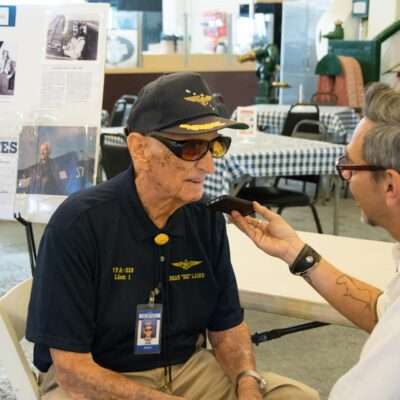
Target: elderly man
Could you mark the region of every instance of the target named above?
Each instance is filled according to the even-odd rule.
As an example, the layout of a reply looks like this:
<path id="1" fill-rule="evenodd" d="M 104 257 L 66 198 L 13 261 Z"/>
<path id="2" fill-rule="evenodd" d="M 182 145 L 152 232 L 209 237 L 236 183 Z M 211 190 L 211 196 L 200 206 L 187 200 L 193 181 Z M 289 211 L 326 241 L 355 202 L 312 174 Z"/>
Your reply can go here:
<path id="1" fill-rule="evenodd" d="M 301 241 L 297 234 L 281 217 L 255 203 L 255 210 L 264 217 L 266 222 L 247 217 L 243 218 L 234 211 L 233 220 L 264 251 L 287 262 L 291 272 L 301 276 L 333 306 L 354 323 L 371 334 L 363 349 L 359 362 L 334 385 L 329 400 L 374 400 L 378 399 L 393 400 L 400 398 L 400 389 L 398 381 L 398 373 L 400 369 L 400 359 L 398 352 L 400 345 L 400 276 L 396 276 L 384 293 L 380 290 L 343 273 L 324 259 L 313 249 Z M 350 188 L 355 199 L 362 211 L 362 218 L 368 224 L 384 227 L 397 242 L 400 238 L 400 94 L 383 84 L 378 83 L 371 86 L 366 94 L 364 117 L 358 126 L 344 156 L 337 161 L 337 168 L 340 176 L 350 184 Z M 400 261 L 400 247 L 396 243 L 394 254 L 397 269 Z"/>
<path id="2" fill-rule="evenodd" d="M 300 383 L 269 373 L 263 377 L 257 373 L 249 334 L 239 302 L 236 282 L 231 265 L 224 218 L 218 213 L 212 212 L 199 202 L 202 196 L 205 176 L 214 171 L 213 159 L 225 156 L 231 140 L 217 132 L 224 127 L 243 128 L 242 124 L 219 117 L 207 86 L 198 74 L 179 73 L 161 77 L 143 88 L 128 120 L 128 146 L 134 166 L 108 182 L 72 196 L 63 203 L 51 219 L 41 242 L 29 311 L 27 338 L 35 343 L 34 362 L 42 373 L 41 384 L 45 399 L 109 399 L 166 400 L 170 399 L 215 400 L 301 399 L 318 399 L 316 392 Z M 150 321 L 156 332 L 151 343 L 143 343 L 141 327 Z M 207 331 L 214 353 L 204 349 L 204 333 Z"/>
<path id="3" fill-rule="evenodd" d="M 62 193 L 60 182 L 58 177 L 57 170 L 55 163 L 51 157 L 51 148 L 49 142 L 45 142 L 40 144 L 39 150 L 39 154 L 40 158 L 38 163 L 33 167 L 28 190 L 30 194 L 47 194 L 58 195 Z"/>

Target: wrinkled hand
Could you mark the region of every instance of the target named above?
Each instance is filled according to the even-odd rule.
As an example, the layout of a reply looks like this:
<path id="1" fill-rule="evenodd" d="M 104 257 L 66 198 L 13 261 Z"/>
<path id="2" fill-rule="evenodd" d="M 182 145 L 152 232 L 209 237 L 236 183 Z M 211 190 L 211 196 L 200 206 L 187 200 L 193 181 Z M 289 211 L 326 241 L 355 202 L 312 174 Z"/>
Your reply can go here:
<path id="1" fill-rule="evenodd" d="M 241 216 L 238 212 L 233 211 L 231 215 L 232 222 L 240 229 L 263 251 L 272 256 L 277 257 L 291 265 L 305 244 L 299 237 L 295 231 L 281 216 L 262 206 L 258 202 L 253 202 L 256 213 L 262 216 L 265 220 L 260 220 L 249 216 L 245 217 Z"/>

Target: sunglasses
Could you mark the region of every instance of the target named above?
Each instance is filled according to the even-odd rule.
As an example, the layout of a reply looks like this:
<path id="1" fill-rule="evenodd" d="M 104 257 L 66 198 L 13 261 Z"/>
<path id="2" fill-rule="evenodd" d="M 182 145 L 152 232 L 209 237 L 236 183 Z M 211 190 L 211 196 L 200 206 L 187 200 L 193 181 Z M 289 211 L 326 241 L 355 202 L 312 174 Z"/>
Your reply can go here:
<path id="1" fill-rule="evenodd" d="M 380 167 L 382 166 L 370 165 L 354 164 L 350 163 L 346 156 L 344 155 L 337 159 L 336 164 L 336 168 L 341 179 L 345 181 L 350 181 L 354 171 L 384 171 L 388 168 Z"/>
<path id="2" fill-rule="evenodd" d="M 196 161 L 202 158 L 210 151 L 213 158 L 221 158 L 228 152 L 231 142 L 231 138 L 226 136 L 220 135 L 211 141 L 203 140 L 187 140 L 179 141 L 175 140 L 152 134 L 150 136 L 156 139 L 163 144 L 176 156 L 186 161 Z"/>

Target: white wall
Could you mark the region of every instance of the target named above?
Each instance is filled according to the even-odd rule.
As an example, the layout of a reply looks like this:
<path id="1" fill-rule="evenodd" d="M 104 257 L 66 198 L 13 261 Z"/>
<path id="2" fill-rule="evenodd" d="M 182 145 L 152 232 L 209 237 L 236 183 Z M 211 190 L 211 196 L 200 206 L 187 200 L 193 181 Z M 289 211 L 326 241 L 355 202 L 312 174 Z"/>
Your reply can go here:
<path id="1" fill-rule="evenodd" d="M 368 26 L 368 38 L 371 39 L 394 22 L 400 18 L 400 0 L 370 0 L 370 4 Z M 381 51 L 381 74 L 396 65 L 400 63 L 400 32 L 399 32 L 383 43 Z M 395 74 L 386 74 L 381 76 L 381 80 L 393 86 L 398 84 L 398 79 Z"/>
<path id="2" fill-rule="evenodd" d="M 369 0 L 369 8 L 368 31 L 368 38 L 372 38 L 379 33 L 389 25 L 395 21 L 400 18 L 400 0 Z"/>

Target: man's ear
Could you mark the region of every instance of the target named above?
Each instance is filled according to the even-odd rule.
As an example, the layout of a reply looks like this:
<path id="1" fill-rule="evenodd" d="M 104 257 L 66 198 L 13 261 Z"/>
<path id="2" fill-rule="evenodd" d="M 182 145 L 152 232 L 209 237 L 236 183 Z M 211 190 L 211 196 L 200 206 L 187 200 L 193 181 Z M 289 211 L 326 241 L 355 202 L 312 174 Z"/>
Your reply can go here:
<path id="1" fill-rule="evenodd" d="M 134 132 L 129 134 L 127 138 L 127 143 L 129 152 L 133 161 L 134 161 L 136 167 L 140 166 L 143 168 L 147 163 L 147 159 L 146 155 L 147 151 L 147 147 L 146 138 L 142 135 L 138 133 Z"/>
<path id="2" fill-rule="evenodd" d="M 386 198 L 386 204 L 389 206 L 396 206 L 400 205 L 400 173 L 393 169 L 387 169 L 386 172 L 386 176 L 384 181 Z"/>

